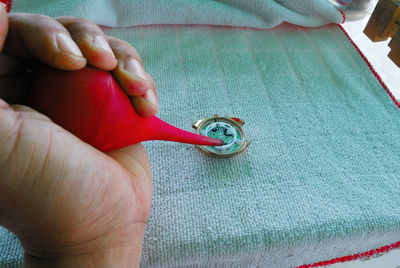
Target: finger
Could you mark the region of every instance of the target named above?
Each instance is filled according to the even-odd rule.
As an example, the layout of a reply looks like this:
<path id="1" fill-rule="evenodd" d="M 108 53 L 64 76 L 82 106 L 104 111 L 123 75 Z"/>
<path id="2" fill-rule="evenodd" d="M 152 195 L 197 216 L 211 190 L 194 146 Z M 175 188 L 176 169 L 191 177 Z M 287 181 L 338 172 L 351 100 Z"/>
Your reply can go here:
<path id="1" fill-rule="evenodd" d="M 151 116 L 157 113 L 158 109 L 158 99 L 155 85 L 153 80 L 150 75 L 145 72 L 141 59 L 136 50 L 128 43 L 122 40 L 110 37 L 108 37 L 108 41 L 118 60 L 118 65 L 113 71 L 113 73 L 127 94 L 131 96 L 131 100 L 137 112 L 143 116 Z"/>
<path id="2" fill-rule="evenodd" d="M 7 102 L 0 98 L 0 110 L 4 110 L 9 108 L 9 104 Z"/>
<path id="3" fill-rule="evenodd" d="M 158 111 L 158 98 L 155 91 L 152 90 L 154 89 L 149 89 L 144 95 L 140 96 L 131 96 L 130 98 L 133 105 L 136 111 L 142 116 L 147 117 L 154 116 Z"/>
<path id="4" fill-rule="evenodd" d="M 5 53 L 20 58 L 34 58 L 54 67 L 65 70 L 77 70 L 83 68 L 86 64 L 86 60 L 78 47 L 72 39 L 69 33 L 59 22 L 47 16 L 32 14 L 14 13 L 9 15 L 9 29 L 7 39 L 4 48 Z"/>
<path id="5" fill-rule="evenodd" d="M 55 19 L 59 22 L 68 30 L 76 44 L 78 45 L 84 56 L 87 60 L 89 64 L 100 69 L 109 71 L 115 68 L 117 64 L 117 60 L 111 48 L 108 43 L 102 30 L 94 23 L 86 19 L 81 18 L 67 17 L 61 17 Z"/>
<path id="6" fill-rule="evenodd" d="M 1 52 L 5 41 L 7 36 L 8 26 L 8 18 L 5 6 L 6 5 L 0 2 L 0 52 Z"/>
<path id="7" fill-rule="evenodd" d="M 108 37 L 108 41 L 116 56 L 118 60 L 118 64 L 116 68 L 113 72 L 116 77 L 123 87 L 127 94 L 132 96 L 141 95 L 145 94 L 149 88 L 153 88 L 154 86 L 153 82 L 150 77 L 145 71 L 142 64 L 140 57 L 135 49 L 128 43 L 122 40 L 111 37 Z"/>

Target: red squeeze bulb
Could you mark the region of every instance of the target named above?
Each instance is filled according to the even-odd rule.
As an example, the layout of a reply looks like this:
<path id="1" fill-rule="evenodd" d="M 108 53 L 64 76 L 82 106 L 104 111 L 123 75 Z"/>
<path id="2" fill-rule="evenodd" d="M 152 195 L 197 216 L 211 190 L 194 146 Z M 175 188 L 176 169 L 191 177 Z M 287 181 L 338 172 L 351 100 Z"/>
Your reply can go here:
<path id="1" fill-rule="evenodd" d="M 179 129 L 161 120 L 155 116 L 149 117 L 142 117 L 137 114 L 126 95 L 115 80 L 111 73 L 90 67 L 75 71 L 63 71 L 44 66 L 35 75 L 29 99 L 29 106 L 46 115 L 55 122 L 78 137 L 101 151 L 110 151 L 147 140 L 164 140 L 201 145 L 222 145 L 224 141 L 199 135 Z"/>

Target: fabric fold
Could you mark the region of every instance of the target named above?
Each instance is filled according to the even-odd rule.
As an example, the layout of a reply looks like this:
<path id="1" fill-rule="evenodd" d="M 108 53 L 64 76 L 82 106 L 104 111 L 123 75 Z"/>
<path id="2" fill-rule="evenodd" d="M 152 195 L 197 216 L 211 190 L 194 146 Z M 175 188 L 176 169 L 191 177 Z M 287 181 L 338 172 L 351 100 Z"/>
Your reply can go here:
<path id="1" fill-rule="evenodd" d="M 173 0 L 165 1 L 149 0 L 145 1 L 137 0 L 119 0 L 115 1 L 99 0 L 91 0 L 83 1 L 79 0 L 59 1 L 20 0 L 15 2 L 11 12 L 27 12 L 47 15 L 52 17 L 67 16 L 84 17 L 100 25 L 111 27 L 125 27 L 143 25 L 184 24 L 218 25 L 229 26 L 264 28 L 274 27 L 284 22 L 307 27 L 315 27 L 331 23 L 340 23 L 343 17 L 327 0 L 252 0 L 248 1 L 236 0 L 194 0 L 190 1 L 182 0 Z"/>

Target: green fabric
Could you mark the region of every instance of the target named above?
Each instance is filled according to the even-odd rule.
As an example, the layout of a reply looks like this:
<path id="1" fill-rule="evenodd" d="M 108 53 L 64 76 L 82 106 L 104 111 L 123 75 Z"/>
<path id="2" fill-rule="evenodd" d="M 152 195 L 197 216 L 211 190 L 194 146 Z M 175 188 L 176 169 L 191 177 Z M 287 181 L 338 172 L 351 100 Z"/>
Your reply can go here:
<path id="1" fill-rule="evenodd" d="M 20 245 L 18 238 L 14 234 L 9 232 L 5 229 L 0 226 L 0 267 L 16 267 L 23 266 L 23 259 L 24 253 Z"/>
<path id="2" fill-rule="evenodd" d="M 250 260 L 264 267 L 287 267 L 352 254 L 392 243 L 400 239 L 400 134 L 400 112 L 359 55 L 337 26 L 311 30 L 283 27 L 268 31 L 195 27 L 178 28 L 170 27 L 140 28 L 107 31 L 106 33 L 133 42 L 143 58 L 145 66 L 155 79 L 160 97 L 160 118 L 187 130 L 196 119 L 215 114 L 239 117 L 246 122 L 244 128 L 251 145 L 242 155 L 229 159 L 215 159 L 204 156 L 192 146 L 165 142 L 150 142 L 145 144 L 151 159 L 154 178 L 154 202 L 144 242 L 143 263 L 151 265 L 166 263 L 180 265 L 210 262 L 216 264 L 239 256 L 237 264 L 245 265 Z M 324 248 L 323 244 L 336 249 L 323 251 L 316 256 L 310 252 L 310 248 Z M 270 256 L 261 253 L 275 251 L 281 254 Z M 354 243 L 358 237 L 366 236 L 362 243 Z M 350 241 L 344 249 L 340 247 L 345 239 Z M 289 261 L 284 257 L 297 251 Z M 386 232 L 393 234 L 388 238 L 384 236 Z"/>
<path id="3" fill-rule="evenodd" d="M 337 26 L 312 29 L 282 26 L 273 30 L 259 30 L 193 26 L 107 29 L 106 34 L 125 39 L 134 45 L 143 59 L 147 71 L 153 76 L 158 88 L 160 103 L 159 118 L 179 127 L 189 130 L 192 123 L 198 119 L 216 114 L 238 117 L 245 121 L 244 130 L 251 144 L 241 155 L 228 159 L 207 158 L 190 145 L 153 141 L 144 143 L 152 162 L 153 180 L 153 205 L 144 240 L 142 262 L 143 267 L 173 265 L 177 266 L 250 267 L 290 267 L 357 253 L 392 243 L 400 240 L 400 158 L 399 111 L 362 59 Z M 20 260 L 22 249 L 16 249 L 17 243 L 13 240 L 8 245 Z M 1 260 L 9 261 L 1 247 Z M 11 236 L 2 232 L 2 241 Z"/>
<path id="4" fill-rule="evenodd" d="M 43 14 L 53 17 L 62 16 L 73 16 L 86 18 L 98 24 L 106 26 L 119 27 L 154 24 L 208 24 L 238 26 L 264 27 L 273 27 L 285 21 L 293 24 L 305 26 L 318 26 L 333 22 L 339 24 L 342 20 L 342 15 L 326 0 L 239 0 L 170 0 L 166 1 L 152 0 L 78 0 L 59 1 L 25 0 L 16 0 L 13 4 L 13 11 Z"/>

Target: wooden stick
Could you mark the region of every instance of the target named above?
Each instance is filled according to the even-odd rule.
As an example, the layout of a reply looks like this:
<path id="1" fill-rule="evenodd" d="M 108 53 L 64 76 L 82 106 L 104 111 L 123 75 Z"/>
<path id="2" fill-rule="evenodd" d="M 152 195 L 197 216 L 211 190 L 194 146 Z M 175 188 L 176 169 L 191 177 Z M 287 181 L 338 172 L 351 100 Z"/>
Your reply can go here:
<path id="1" fill-rule="evenodd" d="M 399 24 L 395 22 L 400 21 L 400 0 L 380 0 L 375 8 L 371 17 L 367 25 L 364 30 L 364 33 L 374 42 L 387 40 L 389 37 L 393 37 L 399 28 Z"/>

